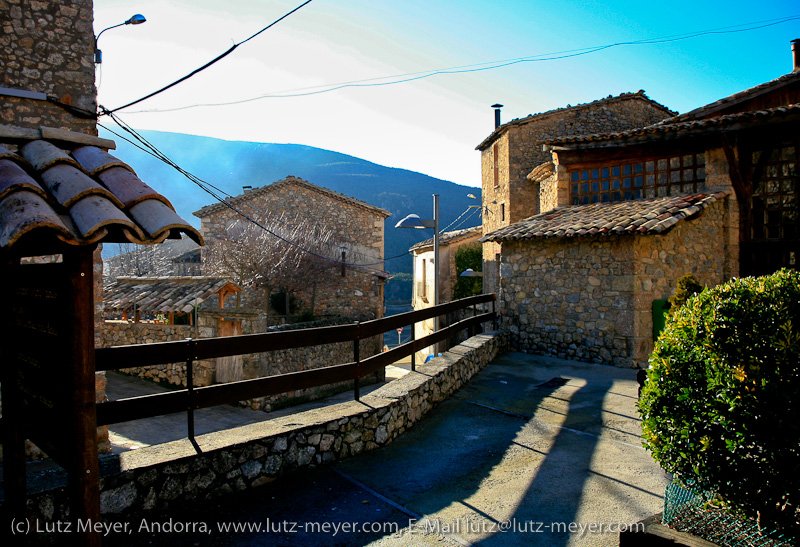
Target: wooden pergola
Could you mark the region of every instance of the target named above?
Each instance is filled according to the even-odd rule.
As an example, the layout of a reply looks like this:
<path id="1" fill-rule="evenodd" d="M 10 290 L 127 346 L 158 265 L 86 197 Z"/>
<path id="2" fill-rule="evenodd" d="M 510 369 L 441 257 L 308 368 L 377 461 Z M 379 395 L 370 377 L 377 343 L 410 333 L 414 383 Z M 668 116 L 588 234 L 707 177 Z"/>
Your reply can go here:
<path id="1" fill-rule="evenodd" d="M 188 315 L 190 325 L 194 324 L 193 310 L 200 304 L 216 295 L 218 302 L 218 306 L 221 310 L 228 296 L 241 292 L 241 288 L 224 278 L 204 276 L 165 276 L 163 277 L 119 277 L 104 288 L 104 309 L 108 312 L 119 312 L 126 321 L 132 319 L 135 324 L 139 322 L 142 313 L 165 315 L 171 324 L 175 324 L 175 316 Z"/>

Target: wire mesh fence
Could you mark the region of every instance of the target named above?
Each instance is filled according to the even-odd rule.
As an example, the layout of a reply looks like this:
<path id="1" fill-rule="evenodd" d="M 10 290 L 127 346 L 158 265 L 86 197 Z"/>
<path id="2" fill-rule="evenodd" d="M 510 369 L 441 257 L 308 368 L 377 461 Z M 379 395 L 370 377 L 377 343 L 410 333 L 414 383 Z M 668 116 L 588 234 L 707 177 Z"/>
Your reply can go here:
<path id="1" fill-rule="evenodd" d="M 713 503 L 716 496 L 713 492 L 696 492 L 674 480 L 666 489 L 664 501 L 663 523 L 679 531 L 686 532 L 724 547 L 780 547 L 797 545 L 794 539 L 780 534 L 773 528 L 765 528 L 754 520 L 741 518 L 731 514 L 723 508 Z"/>

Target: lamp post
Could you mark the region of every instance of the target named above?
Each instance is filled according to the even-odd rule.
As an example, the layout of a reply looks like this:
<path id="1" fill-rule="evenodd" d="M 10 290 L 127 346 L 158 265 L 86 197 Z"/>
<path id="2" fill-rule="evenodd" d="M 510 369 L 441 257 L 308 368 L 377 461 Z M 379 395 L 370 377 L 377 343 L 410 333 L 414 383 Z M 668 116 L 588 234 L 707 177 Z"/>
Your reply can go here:
<path id="1" fill-rule="evenodd" d="M 105 28 L 95 36 L 94 41 L 95 50 L 94 61 L 95 64 L 102 64 L 102 52 L 98 48 L 98 41 L 103 32 L 120 26 L 129 25 L 138 25 L 146 22 L 146 18 L 140 14 L 135 14 L 126 21 L 122 23 Z"/>
<path id="2" fill-rule="evenodd" d="M 416 229 L 429 228 L 433 228 L 434 232 L 434 307 L 439 304 L 440 292 L 439 288 L 440 278 L 439 244 L 440 240 L 439 226 L 439 194 L 433 194 L 433 219 L 421 219 L 417 214 L 410 214 L 398 222 L 394 228 L 412 228 Z M 434 332 L 438 332 L 439 328 L 439 316 L 434 316 Z M 434 347 L 434 353 L 438 353 L 438 342 Z"/>

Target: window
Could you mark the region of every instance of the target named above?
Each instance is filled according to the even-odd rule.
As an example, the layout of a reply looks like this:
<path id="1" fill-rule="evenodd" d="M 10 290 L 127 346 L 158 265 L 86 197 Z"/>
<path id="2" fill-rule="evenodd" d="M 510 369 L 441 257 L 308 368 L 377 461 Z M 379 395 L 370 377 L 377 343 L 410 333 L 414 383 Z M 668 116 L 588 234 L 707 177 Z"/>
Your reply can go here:
<path id="1" fill-rule="evenodd" d="M 751 219 L 749 236 L 751 240 L 765 240 L 798 239 L 798 206 L 796 196 L 798 176 L 796 157 L 796 147 L 792 145 L 774 148 L 768 151 L 757 151 L 752 153 L 753 177 L 753 189 L 750 199 Z"/>
<path id="2" fill-rule="evenodd" d="M 676 194 L 697 192 L 705 189 L 705 158 L 703 152 L 645 159 L 627 162 L 617 162 L 584 168 L 570 170 L 570 202 L 574 205 L 601 202 L 610 202 L 646 198 L 662 197 Z"/>
<path id="3" fill-rule="evenodd" d="M 501 221 L 505 221 L 505 203 L 501 204 L 500 215 L 500 219 Z"/>

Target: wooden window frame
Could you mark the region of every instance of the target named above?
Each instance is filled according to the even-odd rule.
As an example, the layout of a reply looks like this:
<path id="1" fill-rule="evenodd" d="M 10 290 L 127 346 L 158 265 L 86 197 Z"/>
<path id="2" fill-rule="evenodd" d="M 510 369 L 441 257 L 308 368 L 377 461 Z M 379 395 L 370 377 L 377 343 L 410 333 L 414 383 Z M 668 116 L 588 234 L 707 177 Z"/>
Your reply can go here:
<path id="1" fill-rule="evenodd" d="M 632 159 L 601 162 L 572 167 L 568 170 L 569 184 L 569 204 L 576 205 L 603 202 L 614 202 L 700 192 L 705 189 L 705 153 L 696 151 Z"/>

